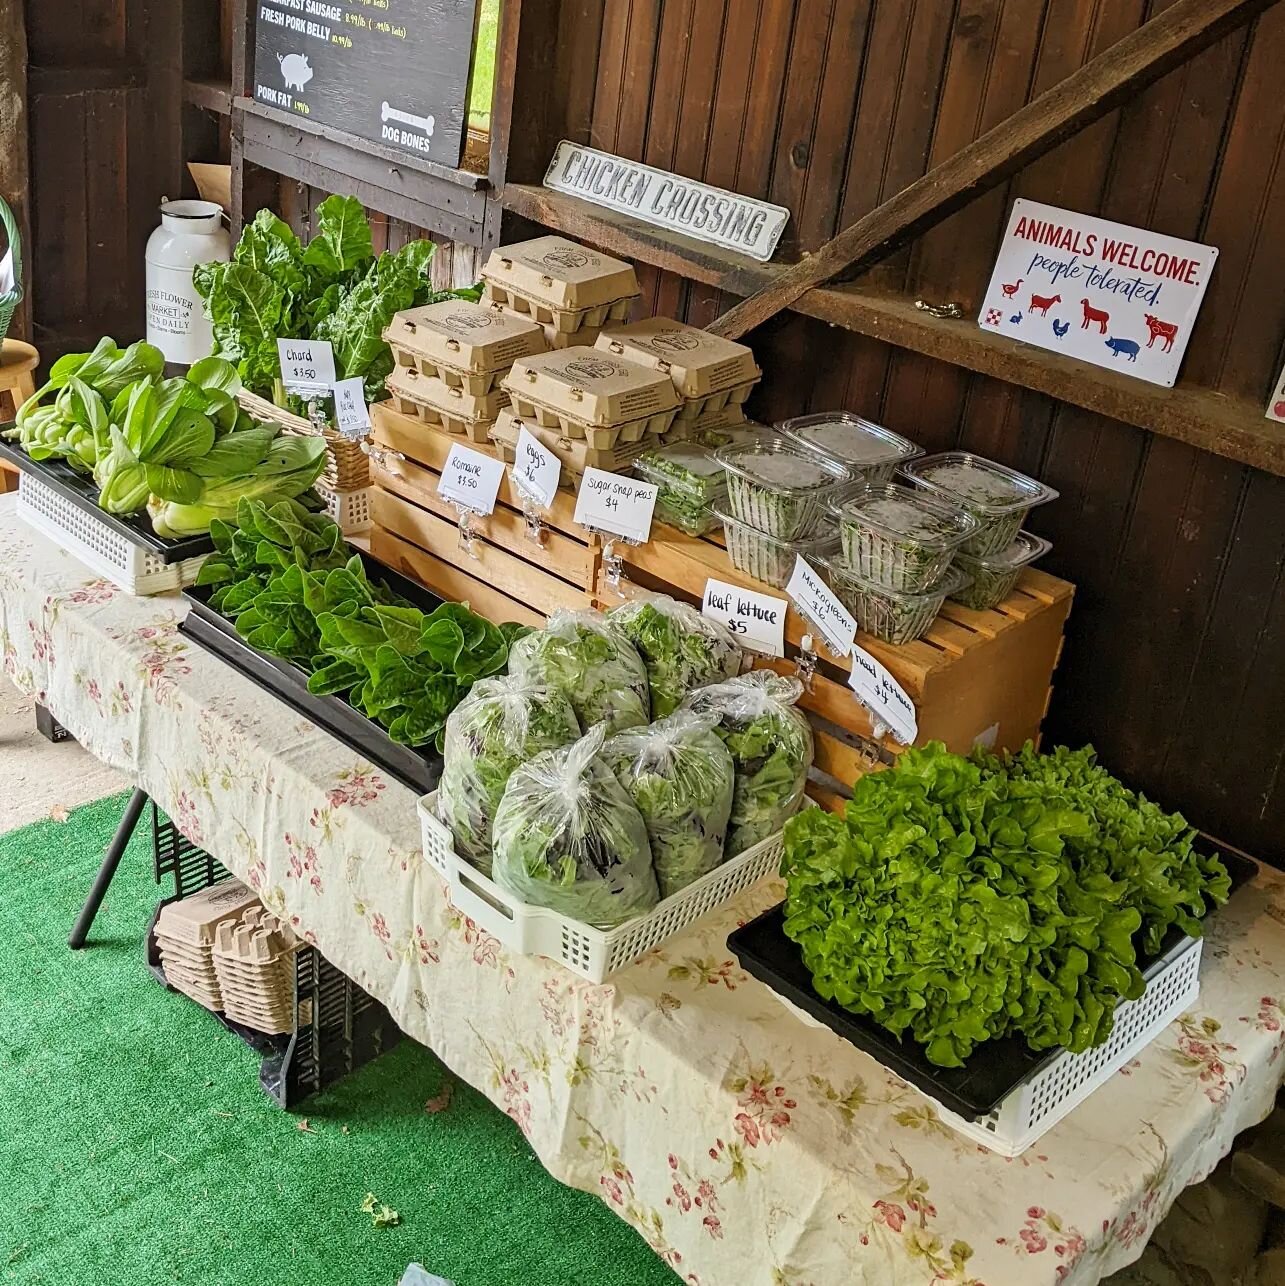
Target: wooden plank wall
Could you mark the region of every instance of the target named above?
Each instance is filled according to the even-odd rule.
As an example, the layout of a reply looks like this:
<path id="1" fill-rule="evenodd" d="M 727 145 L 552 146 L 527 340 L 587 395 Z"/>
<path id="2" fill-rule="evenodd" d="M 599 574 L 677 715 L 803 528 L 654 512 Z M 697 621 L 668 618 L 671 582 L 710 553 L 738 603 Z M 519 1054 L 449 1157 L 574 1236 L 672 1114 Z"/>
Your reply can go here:
<path id="1" fill-rule="evenodd" d="M 1285 481 L 1008 385 L 798 317 L 770 322 L 753 338 L 768 375 L 752 411 L 762 418 L 841 406 L 879 419 L 930 448 L 967 447 L 1034 473 L 1062 491 L 1061 500 L 1036 512 L 1030 527 L 1055 542 L 1045 567 L 1080 586 L 1045 737 L 1077 745 L 1091 739 L 1111 767 L 1153 796 L 1229 841 L 1285 865 Z M 793 210 L 787 253 L 814 247 L 1167 5 L 1165 0 L 822 0 L 802 6 L 783 0 L 614 0 L 606 9 L 589 141 L 603 149 L 786 204 Z M 1285 57 L 1284 4 L 1021 174 L 1005 190 L 983 198 L 871 275 L 882 285 L 973 310 L 983 291 L 1009 202 L 1021 195 L 1216 244 L 1220 258 L 1187 359 L 1183 380 L 1263 401 L 1283 355 L 1285 259 L 1285 99 L 1278 87 Z M 722 309 L 716 291 L 646 269 L 645 304 L 705 325 Z"/>
<path id="2" fill-rule="evenodd" d="M 32 243 L 26 256 L 33 308 L 34 339 L 47 363 L 63 352 L 93 345 L 103 333 L 128 341 L 143 331 L 144 244 L 159 219 L 157 208 L 162 195 L 178 196 L 183 182 L 177 137 L 179 65 L 175 0 L 25 0 L 29 55 L 29 140 L 31 164 Z"/>

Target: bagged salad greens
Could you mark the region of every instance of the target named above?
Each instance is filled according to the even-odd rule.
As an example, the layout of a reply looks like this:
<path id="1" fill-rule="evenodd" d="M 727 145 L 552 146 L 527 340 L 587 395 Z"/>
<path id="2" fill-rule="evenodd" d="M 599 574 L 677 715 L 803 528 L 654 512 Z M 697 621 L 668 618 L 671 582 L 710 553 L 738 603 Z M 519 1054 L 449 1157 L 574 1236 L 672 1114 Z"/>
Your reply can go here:
<path id="1" fill-rule="evenodd" d="M 494 860 L 493 877 L 497 884 L 532 905 L 546 907 L 598 928 L 611 928 L 652 909 L 660 899 L 643 817 L 602 756 L 605 730 L 600 725 L 571 745 L 542 753 L 512 773 L 496 814 L 493 829 Z"/>
<path id="2" fill-rule="evenodd" d="M 551 615 L 544 630 L 532 633 L 515 645 L 510 656 L 509 673 L 527 682 L 549 686 L 567 695 L 583 730 L 605 722 L 607 734 L 649 722 L 648 670 L 633 645 L 604 615 L 595 611 L 559 611 Z"/>
<path id="3" fill-rule="evenodd" d="M 662 594 L 629 601 L 611 610 L 606 619 L 630 640 L 643 659 L 649 680 L 652 716 L 658 720 L 678 709 L 689 690 L 739 674 L 743 654 L 731 633 L 717 622 L 705 617 L 693 607 Z"/>
<path id="4" fill-rule="evenodd" d="M 444 746 L 444 766 L 437 796 L 438 818 L 452 831 L 457 851 L 489 876 L 492 869 L 491 846 L 493 818 L 513 771 L 542 751 L 559 748 L 580 737 L 580 727 L 570 703 L 563 692 L 507 676 L 480 680 L 447 719 Z"/>
<path id="5" fill-rule="evenodd" d="M 621 732 L 604 743 L 603 756 L 642 814 L 646 826 L 661 898 L 669 897 L 721 864 L 733 797 L 735 772 L 732 756 L 717 733 L 718 716 L 679 712 L 649 726 Z"/>
<path id="6" fill-rule="evenodd" d="M 804 691 L 800 681 L 764 669 L 692 691 L 682 709 L 719 717 L 718 733 L 731 753 L 736 768 L 736 781 L 725 851 L 730 858 L 777 832 L 799 808 L 813 758 L 814 743 L 810 724 L 795 704 Z"/>

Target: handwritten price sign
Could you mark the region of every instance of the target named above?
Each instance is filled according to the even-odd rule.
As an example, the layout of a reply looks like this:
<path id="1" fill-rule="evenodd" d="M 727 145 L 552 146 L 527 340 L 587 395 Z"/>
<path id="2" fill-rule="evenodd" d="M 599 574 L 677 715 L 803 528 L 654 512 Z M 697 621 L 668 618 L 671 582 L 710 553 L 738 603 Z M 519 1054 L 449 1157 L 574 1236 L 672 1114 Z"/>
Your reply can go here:
<path id="1" fill-rule="evenodd" d="M 332 345 L 329 341 L 311 340 L 279 339 L 277 343 L 283 384 L 287 391 L 303 398 L 313 398 L 328 395 L 336 382 L 336 370 Z"/>
<path id="2" fill-rule="evenodd" d="M 849 678 L 849 683 L 861 704 L 865 706 L 877 720 L 887 726 L 897 741 L 904 745 L 912 745 L 917 735 L 917 711 L 910 697 L 882 663 L 855 643 L 852 648 L 852 666 Z"/>
<path id="3" fill-rule="evenodd" d="M 788 605 L 785 599 L 742 588 L 710 577 L 706 584 L 702 608 L 703 615 L 724 625 L 744 647 L 775 657 L 784 656 L 783 634 Z"/>
<path id="4" fill-rule="evenodd" d="M 336 422 L 339 432 L 346 437 L 356 439 L 364 438 L 371 428 L 369 409 L 365 400 L 364 383 L 362 377 L 354 377 L 349 379 L 338 381 L 333 386 Z"/>
<path id="5" fill-rule="evenodd" d="M 504 464 L 497 459 L 455 443 L 451 448 L 442 470 L 437 493 L 444 499 L 484 516 L 493 512 L 504 471 Z"/>
<path id="6" fill-rule="evenodd" d="M 658 487 L 600 469 L 587 468 L 578 494 L 574 520 L 582 525 L 644 544 L 649 538 Z"/>
<path id="7" fill-rule="evenodd" d="M 523 426 L 519 433 L 512 472 L 514 483 L 520 493 L 545 509 L 551 506 L 556 496 L 560 480 L 561 465 L 557 456 L 537 441 L 527 428 Z"/>
<path id="8" fill-rule="evenodd" d="M 855 620 L 807 561 L 798 554 L 793 573 L 787 586 L 787 591 L 795 602 L 800 612 L 819 630 L 831 652 L 840 657 L 848 655 L 852 648 L 856 630 Z"/>

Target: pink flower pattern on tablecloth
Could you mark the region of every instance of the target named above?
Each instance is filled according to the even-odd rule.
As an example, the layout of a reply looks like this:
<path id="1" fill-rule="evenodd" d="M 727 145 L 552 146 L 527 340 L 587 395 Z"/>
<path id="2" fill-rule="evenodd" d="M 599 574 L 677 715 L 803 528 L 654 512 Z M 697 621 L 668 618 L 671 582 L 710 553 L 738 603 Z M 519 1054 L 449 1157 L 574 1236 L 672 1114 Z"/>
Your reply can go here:
<path id="1" fill-rule="evenodd" d="M 779 1140 L 792 1123 L 791 1113 L 797 1106 L 797 1100 L 789 1095 L 784 1085 L 776 1084 L 770 1065 L 753 1063 L 742 1073 L 734 1074 L 728 1083 L 736 1098 L 738 1109 L 732 1125 L 748 1147 L 767 1146 Z"/>
<path id="2" fill-rule="evenodd" d="M 1251 1026 L 1255 1031 L 1275 1036 L 1274 1047 L 1269 1060 L 1274 1063 L 1278 1059 L 1285 1044 L 1285 1009 L 1280 1001 L 1271 996 L 1264 996 L 1260 999 L 1257 1013 L 1252 1017 L 1241 1017 L 1240 1021 Z"/>
<path id="3" fill-rule="evenodd" d="M 1216 1039 L 1222 1025 L 1211 1016 L 1198 1020 L 1194 1015 L 1185 1015 L 1177 1021 L 1180 1031 L 1174 1056 L 1184 1065 L 1196 1070 L 1200 1085 L 1205 1095 L 1216 1105 L 1225 1102 L 1233 1087 L 1243 1078 L 1245 1067 L 1233 1058 L 1237 1051 L 1235 1044 Z"/>
<path id="4" fill-rule="evenodd" d="M 347 806 L 361 808 L 375 804 L 386 789 L 386 783 L 368 764 L 360 763 L 355 767 L 343 770 L 338 775 L 338 782 L 325 794 L 329 803 L 335 809 Z"/>
<path id="5" fill-rule="evenodd" d="M 296 837 L 292 832 L 287 831 L 283 836 L 287 857 L 287 872 L 292 879 L 301 882 L 306 882 L 315 895 L 320 895 L 323 891 L 323 884 L 319 869 L 316 845 Z"/>

